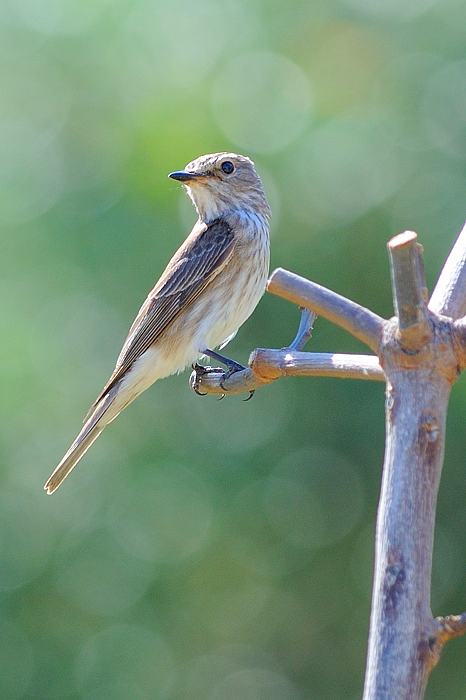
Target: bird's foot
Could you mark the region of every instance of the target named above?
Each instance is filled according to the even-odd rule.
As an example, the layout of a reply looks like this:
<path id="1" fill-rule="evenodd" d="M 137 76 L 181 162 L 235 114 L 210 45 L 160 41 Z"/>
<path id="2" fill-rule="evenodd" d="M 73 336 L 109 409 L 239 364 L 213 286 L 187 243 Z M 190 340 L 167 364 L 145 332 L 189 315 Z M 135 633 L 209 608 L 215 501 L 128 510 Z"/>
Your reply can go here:
<path id="1" fill-rule="evenodd" d="M 243 365 L 220 354 L 208 349 L 203 350 L 203 354 L 209 357 L 222 363 L 227 367 L 227 371 L 224 375 L 221 382 L 220 381 L 220 386 L 223 390 L 227 391 L 226 387 L 224 386 L 224 382 L 235 373 L 242 370 L 246 369 Z"/>
<path id="2" fill-rule="evenodd" d="M 223 372 L 222 368 L 201 365 L 197 362 L 192 365 L 193 372 L 190 378 L 190 386 L 199 396 L 204 396 L 207 394 L 199 390 L 202 385 L 202 378 L 206 375 L 212 373 L 223 373 L 223 377 L 219 385 L 226 393 L 229 390 L 224 386 L 224 382 L 235 373 L 247 369 L 242 365 L 213 351 L 207 349 L 202 352 L 206 356 L 223 363 L 227 368 L 227 372 Z M 244 401 L 249 401 L 253 396 L 256 390 L 250 390 L 248 398 Z M 218 399 L 221 400 L 225 397 L 225 393 Z"/>
<path id="3" fill-rule="evenodd" d="M 200 391 L 199 389 L 202 384 L 202 377 L 210 373 L 214 372 L 219 373 L 223 371 L 222 368 L 216 368 L 209 366 L 205 366 L 201 365 L 196 362 L 192 366 L 193 372 L 190 377 L 190 385 L 191 387 L 197 395 L 202 396 L 208 395 L 205 393 Z"/>

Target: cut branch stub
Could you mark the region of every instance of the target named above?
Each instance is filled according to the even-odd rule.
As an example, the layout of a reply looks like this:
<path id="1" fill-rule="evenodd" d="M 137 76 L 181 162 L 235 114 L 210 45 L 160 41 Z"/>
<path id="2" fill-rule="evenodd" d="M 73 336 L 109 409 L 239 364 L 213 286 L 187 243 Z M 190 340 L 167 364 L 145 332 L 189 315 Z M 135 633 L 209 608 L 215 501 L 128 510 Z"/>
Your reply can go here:
<path id="1" fill-rule="evenodd" d="M 422 246 L 417 243 L 417 235 L 410 230 L 396 236 L 389 241 L 388 246 L 390 262 L 393 298 L 395 313 L 398 319 L 398 340 L 404 349 L 410 351 L 418 351 L 432 340 L 433 335 L 426 303 L 427 295 L 422 256 Z"/>

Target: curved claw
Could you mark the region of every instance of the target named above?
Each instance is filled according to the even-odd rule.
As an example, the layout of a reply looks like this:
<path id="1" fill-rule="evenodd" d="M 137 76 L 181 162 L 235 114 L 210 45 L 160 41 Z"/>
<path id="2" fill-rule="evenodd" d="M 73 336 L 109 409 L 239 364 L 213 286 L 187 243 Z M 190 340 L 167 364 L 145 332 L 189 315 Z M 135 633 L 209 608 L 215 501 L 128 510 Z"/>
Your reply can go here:
<path id="1" fill-rule="evenodd" d="M 224 394 L 226 393 L 222 394 L 218 400 L 219 401 L 223 400 L 225 398 L 226 394 Z"/>
<path id="2" fill-rule="evenodd" d="M 200 377 L 204 374 L 208 373 L 208 369 L 200 365 L 196 362 L 197 363 L 191 364 L 192 368 L 195 373 L 195 379 L 192 375 L 190 382 L 191 387 L 198 396 L 204 396 L 208 393 L 200 392 L 198 388 L 198 383 L 200 383 Z"/>
<path id="3" fill-rule="evenodd" d="M 250 390 L 249 395 L 250 393 L 249 397 L 243 400 L 245 402 L 249 401 L 254 395 L 255 394 L 255 390 Z"/>

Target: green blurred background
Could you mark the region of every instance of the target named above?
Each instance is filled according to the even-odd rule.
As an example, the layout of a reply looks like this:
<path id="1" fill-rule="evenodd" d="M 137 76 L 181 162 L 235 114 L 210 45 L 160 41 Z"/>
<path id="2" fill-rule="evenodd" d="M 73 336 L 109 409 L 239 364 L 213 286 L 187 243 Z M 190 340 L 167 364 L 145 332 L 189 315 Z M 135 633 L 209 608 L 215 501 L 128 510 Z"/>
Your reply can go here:
<path id="1" fill-rule="evenodd" d="M 389 317 L 392 309 L 385 241 L 406 228 L 417 230 L 425 247 L 426 272 L 430 289 L 466 216 L 466 4 L 461 0 L 2 0 L 0 7 L 0 356 L 0 697 L 4 700 L 315 700 L 361 698 L 370 602 L 373 535 L 384 447 L 383 384 L 345 380 L 289 378 L 259 390 L 253 400 L 198 398 L 188 388 L 188 373 L 165 380 L 145 393 L 108 429 L 53 498 L 46 497 L 42 485 L 75 436 L 86 411 L 108 377 L 136 311 L 196 217 L 181 187 L 165 177 L 202 153 L 232 149 L 253 157 L 273 208 L 272 262 L 311 278 Z M 446 460 L 439 501 L 432 603 L 434 614 L 458 613 L 466 608 L 466 475 L 464 467 L 465 381 L 452 391 Z M 283 347 L 293 338 L 300 317 L 296 307 L 268 294 L 227 351 L 243 363 L 255 347 Z M 427 698 L 466 699 L 466 639 L 451 642 L 431 678 Z M 365 352 L 363 345 L 319 319 L 309 350 Z"/>

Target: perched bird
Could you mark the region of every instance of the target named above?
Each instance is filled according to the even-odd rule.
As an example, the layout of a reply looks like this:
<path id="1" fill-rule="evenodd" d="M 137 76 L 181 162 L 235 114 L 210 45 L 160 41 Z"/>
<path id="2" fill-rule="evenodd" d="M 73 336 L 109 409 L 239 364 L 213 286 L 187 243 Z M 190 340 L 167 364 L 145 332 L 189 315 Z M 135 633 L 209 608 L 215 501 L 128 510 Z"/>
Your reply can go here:
<path id="1" fill-rule="evenodd" d="M 184 171 L 173 172 L 168 176 L 183 183 L 199 215 L 198 220 L 187 238 L 171 259 L 162 275 L 142 306 L 128 334 L 111 377 L 91 408 L 81 431 L 44 486 L 48 494 L 53 493 L 108 424 L 131 402 L 157 380 L 182 370 L 196 361 L 201 354 L 224 362 L 230 369 L 239 367 L 211 349 L 224 346 L 252 313 L 264 292 L 269 269 L 269 223 L 270 211 L 261 181 L 251 160 L 244 156 L 224 152 L 202 156 L 189 163 Z"/>

